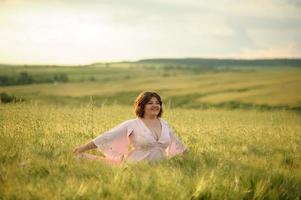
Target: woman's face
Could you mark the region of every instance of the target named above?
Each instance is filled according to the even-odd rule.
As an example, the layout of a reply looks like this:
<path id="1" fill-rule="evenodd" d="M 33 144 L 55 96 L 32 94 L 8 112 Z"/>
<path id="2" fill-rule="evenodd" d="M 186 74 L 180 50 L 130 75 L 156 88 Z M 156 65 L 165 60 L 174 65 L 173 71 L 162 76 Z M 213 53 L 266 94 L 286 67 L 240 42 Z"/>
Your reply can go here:
<path id="1" fill-rule="evenodd" d="M 161 108 L 160 103 L 156 97 L 152 97 L 149 101 L 149 102 L 146 103 L 144 109 L 144 118 L 147 114 L 147 116 L 158 116 L 158 115 L 160 112 Z"/>

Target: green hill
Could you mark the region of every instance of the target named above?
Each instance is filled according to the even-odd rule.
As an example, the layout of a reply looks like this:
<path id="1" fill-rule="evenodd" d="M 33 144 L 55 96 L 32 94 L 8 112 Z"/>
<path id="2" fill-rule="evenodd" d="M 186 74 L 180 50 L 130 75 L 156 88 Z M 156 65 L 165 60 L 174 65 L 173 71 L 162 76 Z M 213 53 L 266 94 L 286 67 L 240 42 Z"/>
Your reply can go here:
<path id="1" fill-rule="evenodd" d="M 239 66 L 242 67 L 246 66 L 249 67 L 251 66 L 256 67 L 260 66 L 271 67 L 281 66 L 282 67 L 286 66 L 295 67 L 301 67 L 301 59 L 221 59 L 199 58 L 180 58 L 176 59 L 162 58 L 160 59 L 156 58 L 154 59 L 147 59 L 139 60 L 138 63 L 147 64 L 154 64 L 175 65 L 189 66 L 210 67 L 220 67 L 224 66 L 231 67 L 235 67 Z"/>

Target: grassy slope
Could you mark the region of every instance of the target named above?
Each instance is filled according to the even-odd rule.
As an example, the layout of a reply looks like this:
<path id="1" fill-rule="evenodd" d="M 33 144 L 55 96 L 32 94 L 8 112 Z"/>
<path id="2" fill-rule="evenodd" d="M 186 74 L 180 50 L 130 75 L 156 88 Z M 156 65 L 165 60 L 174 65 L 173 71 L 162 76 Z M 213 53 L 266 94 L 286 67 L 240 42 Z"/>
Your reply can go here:
<path id="1" fill-rule="evenodd" d="M 176 106 L 195 108 L 203 105 L 228 107 L 233 104 L 242 107 L 248 107 L 254 105 L 266 105 L 272 107 L 294 107 L 301 110 L 301 70 L 296 68 L 277 68 L 261 69 L 257 68 L 251 69 L 229 69 L 219 70 L 215 69 L 202 71 L 171 69 L 173 70 L 167 70 L 163 68 L 149 68 L 139 67 L 128 64 L 115 64 L 118 66 L 104 67 L 91 66 L 89 67 L 57 67 L 53 69 L 49 67 L 27 67 L 1 68 L 1 74 L 7 74 L 18 73 L 22 71 L 26 71 L 36 77 L 48 76 L 55 73 L 65 73 L 68 75 L 70 82 L 53 84 L 54 83 L 0 87 L 0 92 L 12 93 L 28 99 L 50 100 L 50 96 L 55 102 L 63 102 L 74 101 L 86 103 L 90 96 L 94 96 L 100 103 L 104 100 L 110 103 L 114 101 L 127 105 L 131 103 L 133 98 L 142 90 L 154 90 L 160 92 L 166 101 Z M 92 76 L 95 81 L 89 81 Z M 50 104 L 52 100 L 46 102 Z"/>

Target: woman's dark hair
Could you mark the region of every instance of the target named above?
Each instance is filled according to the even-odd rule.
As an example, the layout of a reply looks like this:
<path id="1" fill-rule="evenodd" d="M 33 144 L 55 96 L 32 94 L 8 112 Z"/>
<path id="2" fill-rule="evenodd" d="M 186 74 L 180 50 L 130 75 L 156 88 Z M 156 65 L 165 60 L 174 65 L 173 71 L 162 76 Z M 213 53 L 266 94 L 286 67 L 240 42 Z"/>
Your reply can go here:
<path id="1" fill-rule="evenodd" d="M 163 112 L 161 97 L 155 92 L 143 92 L 139 94 L 135 101 L 134 106 L 134 110 L 137 117 L 143 118 L 144 116 L 144 111 L 145 105 L 149 102 L 152 97 L 154 97 L 159 101 L 160 105 L 160 111 L 158 115 L 158 117 L 162 117 L 161 116 Z"/>

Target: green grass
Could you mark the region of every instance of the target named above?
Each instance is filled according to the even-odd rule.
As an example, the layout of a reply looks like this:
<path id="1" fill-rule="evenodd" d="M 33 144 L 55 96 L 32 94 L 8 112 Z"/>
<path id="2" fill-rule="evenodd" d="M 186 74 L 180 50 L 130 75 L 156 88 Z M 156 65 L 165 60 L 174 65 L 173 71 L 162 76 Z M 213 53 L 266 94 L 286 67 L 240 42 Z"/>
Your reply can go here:
<path id="1" fill-rule="evenodd" d="M 301 70 L 296 68 L 274 68 L 262 69 L 258 68 L 189 69 L 165 68 L 161 65 L 145 64 L 116 63 L 74 67 L 16 66 L 0 66 L 0 75 L 13 76 L 24 71 L 36 78 L 42 79 L 57 74 L 68 74 L 68 83 L 38 83 L 25 85 L 1 86 L 0 91 L 25 100 L 17 103 L 0 103 L 0 200 L 5 199 L 301 199 L 301 117 L 300 113 L 301 101 L 300 90 Z M 75 159 L 71 153 L 73 148 L 88 141 L 125 120 L 135 117 L 131 106 L 136 96 L 143 90 L 153 90 L 159 92 L 163 99 L 165 112 L 163 118 L 171 124 L 181 139 L 190 150 L 186 157 L 178 157 L 151 165 L 143 163 L 119 167 L 111 167 L 101 163 Z M 94 150 L 94 154 L 100 153 Z"/>
<path id="2" fill-rule="evenodd" d="M 230 68 L 226 68 L 221 71 L 207 70 L 194 71 L 181 69 L 181 70 L 176 69 L 168 70 L 166 68 L 158 66 L 155 68 L 132 66 L 116 66 L 109 67 L 97 66 L 63 67 L 45 67 L 41 66 L 13 67 L 0 67 L 1 74 L 14 77 L 12 70 L 17 74 L 23 72 L 27 73 L 35 80 L 42 81 L 57 74 L 66 74 L 68 77 L 68 82 L 40 83 L 25 85 L 0 86 L 0 92 L 4 92 L 29 101 L 33 99 L 46 102 L 47 104 L 52 102 L 65 104 L 68 102 L 87 103 L 87 100 L 92 96 L 101 102 L 104 101 L 109 104 L 116 103 L 127 105 L 131 104 L 134 96 L 145 90 L 153 90 L 159 92 L 164 98 L 168 102 L 176 107 L 189 108 L 204 108 L 211 107 L 235 109 L 236 108 L 282 109 L 295 110 L 300 110 L 301 106 L 301 70 L 297 68 L 265 68 L 261 69 L 255 68 L 251 70 L 247 69 L 234 70 Z"/>
<path id="3" fill-rule="evenodd" d="M 123 121 L 134 117 L 131 107 L 115 105 L 96 106 L 93 101 L 80 107 L 53 105 L 43 105 L 32 103 L 6 104 L 1 106 L 0 170 L 0 193 L 1 199 L 191 199 L 298 199 L 301 195 L 301 151 L 300 147 L 301 137 L 301 116 L 288 111 L 224 110 L 210 109 L 206 110 L 176 109 L 166 108 L 164 117 L 174 128 L 181 139 L 191 150 L 185 158 L 178 157 L 153 165 L 149 165 L 144 163 L 120 167 L 110 167 L 101 163 L 74 159 L 71 152 L 74 147 L 90 140 L 110 128 Z"/>

